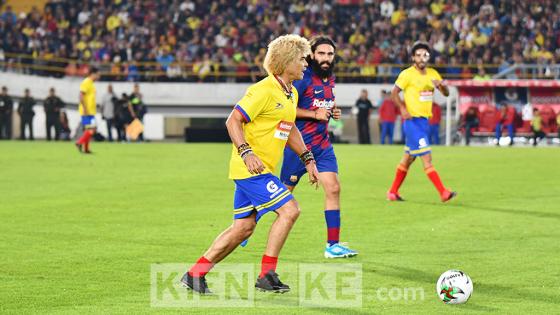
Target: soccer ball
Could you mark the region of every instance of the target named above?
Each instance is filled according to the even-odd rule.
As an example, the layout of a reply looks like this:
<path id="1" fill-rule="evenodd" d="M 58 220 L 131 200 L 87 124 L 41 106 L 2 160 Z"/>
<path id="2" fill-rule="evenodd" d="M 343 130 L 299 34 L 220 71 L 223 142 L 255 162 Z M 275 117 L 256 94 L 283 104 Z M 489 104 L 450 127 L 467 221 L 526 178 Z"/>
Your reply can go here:
<path id="1" fill-rule="evenodd" d="M 467 274 L 459 270 L 448 270 L 441 275 L 438 280 L 436 286 L 437 294 L 444 303 L 449 304 L 461 304 L 467 302 L 473 291 L 473 286 L 472 281 Z"/>

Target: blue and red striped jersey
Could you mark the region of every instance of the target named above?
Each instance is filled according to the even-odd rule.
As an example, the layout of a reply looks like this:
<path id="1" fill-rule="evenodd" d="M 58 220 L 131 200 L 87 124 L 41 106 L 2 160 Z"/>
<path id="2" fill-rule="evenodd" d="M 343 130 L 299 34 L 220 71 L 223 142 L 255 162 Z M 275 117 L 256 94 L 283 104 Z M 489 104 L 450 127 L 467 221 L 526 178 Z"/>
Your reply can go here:
<path id="1" fill-rule="evenodd" d="M 318 75 L 314 74 L 311 68 L 307 68 L 304 72 L 302 80 L 294 81 L 293 86 L 297 89 L 299 96 L 298 107 L 307 110 L 315 111 L 320 108 L 325 108 L 330 111 L 334 106 L 335 102 L 334 88 L 335 86 L 335 78 L 333 74 L 326 80 L 321 79 Z M 331 146 L 328 131 L 328 121 L 323 121 L 300 119 L 296 119 L 296 126 L 300 131 L 307 148 L 313 151 L 325 149 Z"/>

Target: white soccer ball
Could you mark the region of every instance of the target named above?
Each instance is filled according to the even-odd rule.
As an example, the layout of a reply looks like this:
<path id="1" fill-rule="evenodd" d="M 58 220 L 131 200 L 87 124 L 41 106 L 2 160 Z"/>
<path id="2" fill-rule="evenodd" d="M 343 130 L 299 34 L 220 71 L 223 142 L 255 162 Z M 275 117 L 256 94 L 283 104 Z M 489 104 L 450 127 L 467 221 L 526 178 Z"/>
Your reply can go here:
<path id="1" fill-rule="evenodd" d="M 459 270 L 448 270 L 441 275 L 438 280 L 436 286 L 437 294 L 442 301 L 447 304 L 461 304 L 467 302 L 473 291 L 473 283 L 469 276 L 465 273 Z"/>

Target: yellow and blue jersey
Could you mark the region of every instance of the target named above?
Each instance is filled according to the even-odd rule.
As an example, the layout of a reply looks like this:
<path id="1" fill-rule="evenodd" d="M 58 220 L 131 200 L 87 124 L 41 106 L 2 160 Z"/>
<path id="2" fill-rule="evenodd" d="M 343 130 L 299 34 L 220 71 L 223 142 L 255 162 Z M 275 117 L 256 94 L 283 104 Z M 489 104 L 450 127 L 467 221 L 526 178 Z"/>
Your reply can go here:
<path id="1" fill-rule="evenodd" d="M 91 78 L 87 77 L 82 82 L 80 85 L 80 93 L 84 93 L 83 102 L 79 104 L 79 111 L 80 115 L 84 116 L 84 106 L 87 110 L 88 116 L 94 116 L 96 113 L 96 90 L 94 82 Z"/>
<path id="2" fill-rule="evenodd" d="M 431 80 L 442 80 L 442 78 L 436 70 L 432 68 L 426 68 L 426 73 L 423 74 L 413 66 L 411 66 L 400 73 L 395 83 L 396 86 L 403 90 L 405 106 L 407 110 L 412 117 L 421 117 L 430 118 L 432 115 L 432 106 L 435 86 Z"/>
<path id="3" fill-rule="evenodd" d="M 292 95 L 288 98 L 280 84 L 274 76 L 269 76 L 248 88 L 244 96 L 234 108 L 244 116 L 246 122 L 243 126 L 245 140 L 251 147 L 255 155 L 259 157 L 265 167 L 264 173 L 273 173 L 280 160 L 291 130 L 294 126 L 298 97 L 297 90 L 292 88 Z M 244 162 L 239 155 L 235 146 L 233 146 L 230 160 L 229 179 L 244 179 L 255 176 L 249 172 Z"/>

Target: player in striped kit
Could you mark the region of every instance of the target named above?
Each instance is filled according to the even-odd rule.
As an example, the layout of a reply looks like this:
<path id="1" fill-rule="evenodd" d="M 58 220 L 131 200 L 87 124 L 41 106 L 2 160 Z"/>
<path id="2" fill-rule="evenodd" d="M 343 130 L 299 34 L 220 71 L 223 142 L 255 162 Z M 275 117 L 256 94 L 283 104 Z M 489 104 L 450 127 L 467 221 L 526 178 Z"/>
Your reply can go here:
<path id="1" fill-rule="evenodd" d="M 305 71 L 303 79 L 293 83 L 300 96 L 298 103 L 296 125 L 300 131 L 307 147 L 314 155 L 319 173 L 319 178 L 325 193 L 325 207 L 324 212 L 327 228 L 327 244 L 324 254 L 325 258 L 343 258 L 355 256 L 359 253 L 339 242 L 340 226 L 340 185 L 338 177 L 338 169 L 337 160 L 328 133 L 328 123 L 330 118 L 339 119 L 341 114 L 340 109 L 336 108 L 334 91 L 335 83 L 335 77 L 332 72 L 334 64 L 336 45 L 328 36 L 317 36 L 310 41 L 312 54 L 308 57 L 309 68 Z M 284 153 L 284 159 L 280 178 L 285 185 L 292 191 L 306 171 L 305 167 L 296 154 L 287 146 Z"/>

